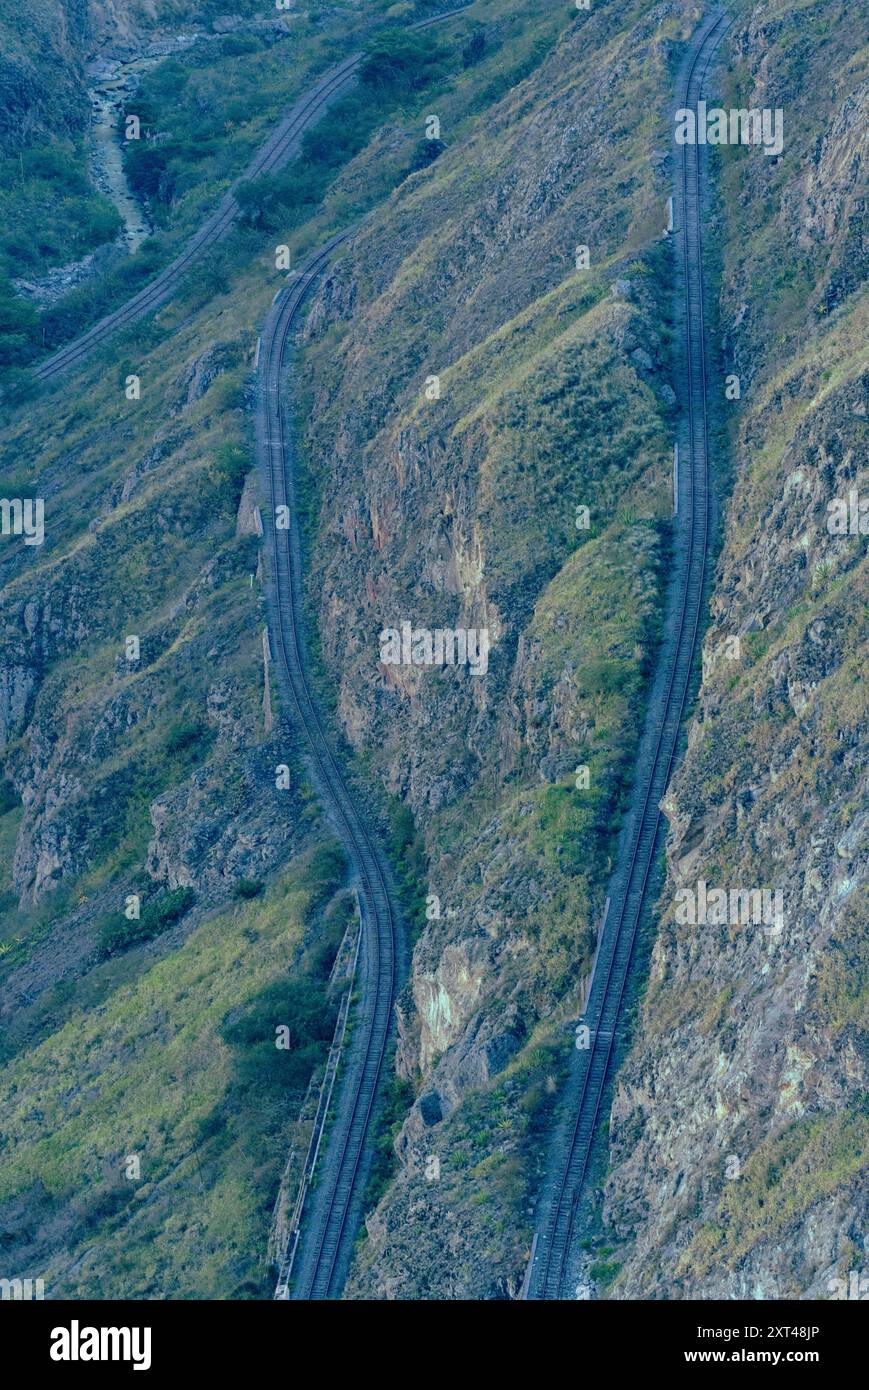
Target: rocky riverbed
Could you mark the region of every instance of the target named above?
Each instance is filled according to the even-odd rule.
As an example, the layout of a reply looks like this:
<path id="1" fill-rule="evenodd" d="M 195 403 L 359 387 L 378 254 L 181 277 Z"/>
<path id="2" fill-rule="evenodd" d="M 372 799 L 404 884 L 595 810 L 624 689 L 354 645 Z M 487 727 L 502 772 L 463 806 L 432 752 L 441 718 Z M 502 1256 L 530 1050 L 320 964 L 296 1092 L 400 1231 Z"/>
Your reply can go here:
<path id="1" fill-rule="evenodd" d="M 48 307 L 89 278 L 104 271 L 121 256 L 134 253 L 154 229 L 149 213 L 128 182 L 123 159 L 124 117 L 144 75 L 166 59 L 201 44 L 218 42 L 228 33 L 247 32 L 275 43 L 291 33 L 283 19 L 250 19 L 229 15 L 213 19 L 210 31 L 195 29 L 139 35 L 133 32 L 100 35 L 97 49 L 89 57 L 86 69 L 87 94 L 91 104 L 91 128 L 89 134 L 89 169 L 92 182 L 115 206 L 123 223 L 116 239 L 79 260 L 49 270 L 44 276 L 15 280 L 18 292 L 42 308 Z"/>

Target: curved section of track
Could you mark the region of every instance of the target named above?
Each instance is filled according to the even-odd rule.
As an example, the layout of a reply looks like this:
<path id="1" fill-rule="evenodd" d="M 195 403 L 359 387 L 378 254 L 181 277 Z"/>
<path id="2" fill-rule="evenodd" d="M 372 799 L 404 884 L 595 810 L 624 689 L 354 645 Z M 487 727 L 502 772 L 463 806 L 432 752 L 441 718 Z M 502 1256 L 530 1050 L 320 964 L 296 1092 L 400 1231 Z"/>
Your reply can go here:
<path id="1" fill-rule="evenodd" d="M 269 530 L 274 539 L 271 608 L 278 670 L 290 696 L 298 727 L 307 742 L 311 774 L 351 861 L 358 882 L 363 926 L 362 995 L 353 1039 L 325 1153 L 303 1225 L 303 1234 L 292 1282 L 294 1299 L 320 1299 L 338 1296 L 348 1268 L 365 1192 L 367 1141 L 391 1028 L 396 979 L 397 933 L 400 917 L 382 848 L 358 811 L 328 740 L 306 672 L 305 649 L 300 620 L 303 609 L 300 535 L 294 491 L 294 445 L 282 402 L 282 388 L 292 347 L 292 332 L 307 293 L 334 250 L 353 232 L 339 233 L 306 260 L 292 286 L 278 295 L 263 329 L 260 352 L 257 421 L 258 463 L 268 486 L 273 520 L 278 507 L 288 508 L 289 528 Z M 418 30 L 448 21 L 469 7 L 463 6 L 412 26 Z"/>
<path id="2" fill-rule="evenodd" d="M 345 233 L 332 239 L 309 259 L 296 282 L 277 301 L 262 332 L 258 418 L 258 457 L 268 483 L 272 508 L 287 507 L 290 520 L 288 529 L 274 530 L 273 627 L 277 647 L 276 658 L 290 692 L 298 727 L 307 741 L 314 779 L 350 857 L 359 885 L 363 914 L 363 996 L 353 1050 L 308 1217 L 294 1284 L 295 1298 L 326 1298 L 338 1291 L 356 1228 L 351 1216 L 373 1108 L 390 1030 L 395 983 L 397 912 L 381 850 L 357 810 L 329 744 L 306 673 L 305 651 L 300 626 L 302 579 L 299 530 L 294 492 L 293 444 L 282 406 L 282 389 L 295 321 L 307 292 Z"/>
<path id="3" fill-rule="evenodd" d="M 328 107 L 348 90 L 354 81 L 365 54 L 358 51 L 327 71 L 299 100 L 255 154 L 244 171 L 229 188 L 216 209 L 200 227 L 181 252 L 151 282 L 124 304 L 93 325 L 85 334 L 61 348 L 34 368 L 36 379 L 47 382 L 78 363 L 94 348 L 106 342 L 116 333 L 162 305 L 168 300 L 202 252 L 221 241 L 240 215 L 235 193 L 240 184 L 264 175 L 277 172 L 299 153 L 303 134 L 322 117 Z M 411 31 L 426 29 L 453 19 L 470 6 L 466 4 L 410 26 Z"/>
<path id="4" fill-rule="evenodd" d="M 648 901 L 662 819 L 659 807 L 671 775 L 690 687 L 705 590 L 710 502 L 705 331 L 703 301 L 701 177 L 698 145 L 678 146 L 676 207 L 684 312 L 684 367 L 682 379 L 687 457 L 679 495 L 676 573 L 668 595 L 667 622 L 638 756 L 630 813 L 620 840 L 618 861 L 609 891 L 610 907 L 602 932 L 597 963 L 584 1018 L 590 1030 L 589 1050 L 575 1053 L 566 1095 L 565 1116 L 555 1137 L 541 1203 L 541 1218 L 528 1283 L 529 1299 L 554 1299 L 571 1296 L 567 1289 L 574 1228 L 610 1066 L 637 931 Z M 678 103 L 696 110 L 706 72 L 730 21 L 722 15 L 706 20 L 695 38 Z"/>

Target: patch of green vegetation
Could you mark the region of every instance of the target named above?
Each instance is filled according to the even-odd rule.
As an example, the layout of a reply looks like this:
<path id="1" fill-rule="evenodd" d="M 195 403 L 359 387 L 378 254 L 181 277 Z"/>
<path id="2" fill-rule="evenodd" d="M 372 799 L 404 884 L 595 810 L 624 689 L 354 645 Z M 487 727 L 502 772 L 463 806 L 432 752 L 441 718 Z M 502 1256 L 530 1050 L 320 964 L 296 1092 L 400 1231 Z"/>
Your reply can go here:
<path id="1" fill-rule="evenodd" d="M 317 846 L 313 852 L 308 868 L 307 875 L 311 888 L 307 909 L 307 920 L 312 920 L 324 907 L 344 883 L 349 867 L 343 850 L 337 841 L 330 840 Z"/>
<path id="2" fill-rule="evenodd" d="M 229 1091 L 223 1103 L 224 1111 L 243 1107 L 252 1110 L 266 1104 L 274 1111 L 285 1109 L 288 1092 L 301 1097 L 315 1068 L 322 1060 L 332 1039 L 337 1013 L 336 1000 L 328 995 L 325 981 L 305 975 L 295 980 L 280 979 L 265 987 L 246 1005 L 229 1013 L 221 1026 L 220 1037 L 231 1047 L 234 1073 Z"/>
<path id="3" fill-rule="evenodd" d="M 490 583 L 496 587 L 513 582 L 517 572 L 544 580 L 553 576 L 577 543 L 587 543 L 588 533 L 576 528 L 576 504 L 588 505 L 594 525 L 611 516 L 614 499 L 630 494 L 631 485 L 659 466 L 666 447 L 661 418 L 647 389 L 602 341 L 579 334 L 543 357 L 514 393 L 500 399 L 493 407 L 489 451 L 483 467 L 482 518 L 491 536 Z"/>
<path id="4" fill-rule="evenodd" d="M 99 1296 L 111 1288 L 136 1297 L 268 1297 L 266 1246 L 272 1207 L 291 1139 L 305 1148 L 306 1136 L 294 1131 L 295 1115 L 313 1073 L 326 1059 L 338 1001 L 325 988 L 332 955 L 318 936 L 289 968 L 303 939 L 303 917 L 321 885 L 297 859 L 255 898 L 225 907 L 198 925 L 171 956 L 153 961 L 136 980 L 119 984 L 100 1009 L 78 1012 L 37 1046 L 24 1050 L 6 1064 L 0 1088 L 5 1144 L 0 1213 L 26 1201 L 30 1233 L 44 1221 L 61 1222 L 63 1243 L 52 1257 L 50 1276 L 55 1293 L 76 1297 Z M 141 1175 L 132 1181 L 124 1176 L 128 1154 L 138 1156 Z M 13 1258 L 19 1237 L 12 1230 L 6 1253 Z"/>
<path id="5" fill-rule="evenodd" d="M 233 896 L 240 900 L 246 900 L 254 898 L 260 895 L 264 890 L 265 884 L 260 880 L 255 880 L 243 877 L 235 881 L 233 888 Z"/>
<path id="6" fill-rule="evenodd" d="M 23 807 L 14 803 L 0 815 L 0 940 L 5 948 L 0 958 L 10 955 L 14 948 L 13 942 L 8 939 L 5 925 L 8 920 L 11 929 L 12 922 L 18 903 L 18 895 L 13 888 L 12 873 L 15 846 L 23 815 Z M 10 784 L 3 782 L 0 786 L 9 788 Z"/>
<path id="7" fill-rule="evenodd" d="M 120 217 L 113 205 L 89 183 L 85 170 L 85 151 L 82 145 L 61 139 L 55 145 L 30 147 L 0 160 L 0 214 L 3 228 L 0 238 L 0 276 L 43 275 L 47 266 L 79 259 L 88 251 L 115 237 L 120 229 Z"/>
<path id="8" fill-rule="evenodd" d="M 398 1169 L 398 1161 L 395 1151 L 394 1144 L 415 1097 L 414 1085 L 409 1081 L 398 1077 L 393 1073 L 384 1091 L 376 1119 L 372 1146 L 373 1152 L 372 1167 L 365 1194 L 364 1207 L 366 1211 L 372 1210 L 380 1200 Z M 364 1241 L 364 1232 L 360 1232 L 359 1244 Z"/>
<path id="9" fill-rule="evenodd" d="M 189 911 L 196 899 L 195 891 L 187 887 L 180 887 L 173 890 L 165 890 L 145 903 L 138 918 L 129 919 L 114 913 L 104 920 L 97 928 L 98 951 L 101 958 L 105 958 L 117 952 L 153 939 L 179 921 Z"/>
<path id="10" fill-rule="evenodd" d="M 500 1268 L 525 1268 L 530 1237 L 528 1216 L 530 1156 L 538 1151 L 551 1125 L 564 1056 L 563 1051 L 534 1037 L 527 1041 L 495 1083 L 466 1095 L 461 1106 L 431 1134 L 431 1154 L 439 1159 L 438 1179 L 429 1180 L 422 1165 L 405 1178 L 411 1185 L 406 1199 L 415 1207 L 414 1186 L 419 1185 L 420 1209 L 426 1212 L 426 1230 L 407 1234 L 410 1239 L 426 1240 L 426 1257 L 414 1269 L 414 1297 L 425 1298 L 442 1296 L 442 1282 L 448 1269 L 452 1278 L 460 1277 L 464 1260 L 446 1249 L 435 1232 L 441 1230 L 436 1217 L 432 1228 L 432 1207 L 449 1215 L 449 1223 L 485 1223 L 487 1249 Z M 413 1096 L 405 1085 L 394 1120 L 400 1121 Z M 372 1255 L 370 1246 L 360 1242 L 359 1262 L 363 1267 Z M 398 1126 L 392 1128 L 387 1158 Z M 480 1292 L 467 1288 L 468 1298 Z"/>
<path id="11" fill-rule="evenodd" d="M 389 825 L 387 844 L 390 863 L 394 872 L 404 915 L 414 938 L 421 931 L 425 921 L 427 874 L 427 862 L 424 837 L 418 832 L 410 807 L 393 798 L 388 805 Z"/>
<path id="12" fill-rule="evenodd" d="M 0 777 L 0 817 L 4 817 L 8 812 L 20 806 L 20 800 L 15 791 L 14 785 L 6 778 Z"/>
<path id="13" fill-rule="evenodd" d="M 622 1262 L 615 1261 L 597 1260 L 590 1266 L 590 1278 L 603 1290 L 607 1289 L 615 1280 L 622 1266 Z"/>
<path id="14" fill-rule="evenodd" d="M 802 1117 L 760 1143 L 745 1164 L 739 1180 L 725 1183 L 714 1220 L 704 1224 L 680 1261 L 679 1273 L 703 1275 L 718 1264 L 733 1268 L 757 1242 L 774 1242 L 788 1226 L 799 1220 L 826 1194 L 851 1187 L 865 1169 L 869 1156 L 869 1098 L 862 1097 L 858 1109 Z"/>
<path id="15" fill-rule="evenodd" d="M 503 66 L 492 79 L 480 88 L 478 99 L 479 107 L 485 107 L 495 104 L 517 87 L 536 70 L 552 48 L 556 35 L 550 31 L 532 38 L 525 51 L 508 66 Z"/>
<path id="16" fill-rule="evenodd" d="M 437 76 L 445 73 L 450 56 L 430 33 L 396 29 L 382 31 L 366 45 L 364 58 L 360 70 L 360 82 L 373 90 L 404 97 L 422 90 Z"/>

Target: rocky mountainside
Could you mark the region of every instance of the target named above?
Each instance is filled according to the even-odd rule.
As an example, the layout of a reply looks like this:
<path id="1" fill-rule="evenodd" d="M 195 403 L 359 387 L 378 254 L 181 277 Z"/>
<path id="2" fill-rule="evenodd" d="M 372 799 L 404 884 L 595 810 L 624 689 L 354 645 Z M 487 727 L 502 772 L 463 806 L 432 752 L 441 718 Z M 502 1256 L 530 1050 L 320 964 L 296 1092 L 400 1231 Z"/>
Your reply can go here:
<path id="1" fill-rule="evenodd" d="M 666 93 L 695 13 L 675 5 L 643 5 L 581 18 L 479 129 L 440 114 L 445 149 L 432 168 L 407 181 L 323 286 L 310 317 L 303 429 L 321 506 L 312 549 L 311 601 L 344 729 L 386 788 L 413 809 L 428 863 L 427 900 L 402 1008 L 398 1072 L 412 1080 L 418 1097 L 396 1140 L 402 1170 L 372 1216 L 351 1289 L 358 1295 L 447 1297 L 516 1294 L 531 1240 L 530 1212 L 569 1023 L 583 997 L 654 630 L 656 579 L 666 547 L 671 426 L 663 206 L 669 165 Z M 863 1079 L 866 876 L 864 538 L 828 532 L 828 507 L 860 486 L 865 436 L 865 47 L 840 10 L 809 23 L 804 12 L 776 3 L 735 24 L 723 84 L 727 105 L 784 107 L 786 143 L 780 160 L 753 150 L 721 150 L 708 266 L 728 371 L 741 385 L 718 449 L 723 548 L 711 598 L 702 695 L 685 762 L 667 799 L 669 872 L 642 1025 L 616 1098 L 600 1257 L 591 1274 L 598 1296 L 816 1296 L 858 1257 L 863 1222 L 855 1187 L 866 1153 Z M 781 889 L 786 923 L 779 932 L 674 925 L 675 892 L 701 878 L 711 885 Z M 486 676 L 379 661 L 381 629 L 485 628 L 491 640 Z M 593 531 L 574 531 L 575 506 L 591 504 Z M 590 271 L 570 264 L 577 243 L 591 247 Z M 487 37 L 496 44 L 507 20 L 495 15 Z"/>
<path id="2" fill-rule="evenodd" d="M 312 295 L 288 388 L 299 443 L 309 638 L 332 734 L 347 742 L 355 788 L 386 837 L 405 905 L 413 958 L 398 1000 L 398 1038 L 350 1298 L 505 1298 L 519 1293 L 562 1072 L 588 984 L 656 644 L 670 552 L 677 371 L 668 216 L 673 82 L 700 11 L 693 0 L 636 0 L 583 10 L 545 0 L 477 0 L 471 15 L 414 50 L 380 49 L 351 105 L 332 115 L 285 178 L 252 187 L 241 224 L 170 302 L 47 392 L 19 368 L 130 292 L 193 227 L 309 78 L 383 15 L 402 24 L 445 5 L 313 0 L 279 45 L 227 28 L 221 2 L 13 6 L 0 0 L 0 93 L 12 227 L 0 244 L 0 366 L 15 383 L 0 432 L 3 496 L 44 499 L 45 545 L 0 541 L 0 1218 L 6 1273 L 47 1279 L 51 1296 L 269 1297 L 267 1232 L 287 1154 L 301 1151 L 337 1008 L 329 972 L 353 912 L 343 864 L 309 786 L 263 642 L 262 499 L 252 465 L 252 385 L 258 329 L 287 270 L 338 227 L 356 228 Z M 726 105 L 783 109 L 782 156 L 755 148 L 710 150 L 709 320 L 716 362 L 719 523 L 699 700 L 667 802 L 667 865 L 651 971 L 617 1089 L 588 1265 L 595 1297 L 828 1296 L 829 1281 L 861 1267 L 864 1218 L 856 1182 L 865 1157 L 866 694 L 866 260 L 866 35 L 852 6 L 761 0 L 734 23 L 714 85 Z M 117 274 L 40 316 L 14 293 L 13 278 L 34 259 L 63 263 L 80 207 L 92 205 L 80 120 L 83 57 L 196 21 L 219 37 L 154 69 L 141 87 L 145 153 L 129 164 L 159 232 Z M 676 907 L 699 884 L 782 894 L 781 923 L 690 925 Z M 35 115 L 26 132 L 16 125 L 19 96 Z"/>
<path id="3" fill-rule="evenodd" d="M 626 1243 L 627 1259 L 615 1291 L 624 1297 L 829 1297 L 835 1280 L 865 1267 L 867 1119 L 867 875 L 869 868 L 867 773 L 867 515 L 861 527 L 848 526 L 851 495 L 869 496 L 866 460 L 869 377 L 867 350 L 867 18 L 842 5 L 810 18 L 801 6 L 762 4 L 734 28 L 724 89 L 727 104 L 784 108 L 783 158 L 773 161 L 727 150 L 719 175 L 720 320 L 728 369 L 739 376 L 744 394 L 732 407 L 733 485 L 714 585 L 703 685 L 685 760 L 668 794 L 668 873 L 649 987 L 633 1053 L 622 1075 L 612 1122 L 612 1165 L 606 1188 L 608 1218 Z M 678 924 L 675 895 L 701 879 L 711 885 L 772 887 L 783 894 L 783 927 Z"/>
<path id="4" fill-rule="evenodd" d="M 325 670 L 337 689 L 337 717 L 373 775 L 414 814 L 428 869 L 410 980 L 401 1000 L 398 1072 L 414 1084 L 417 1099 L 397 1136 L 401 1172 L 370 1220 L 352 1291 L 374 1296 L 502 1296 L 518 1290 L 530 1245 L 529 1203 L 538 1180 L 570 1022 L 583 1002 L 657 628 L 669 535 L 673 410 L 665 121 L 672 69 L 693 21 L 678 4 L 585 14 L 549 33 L 540 7 L 522 18 L 500 6 L 481 7 L 487 49 L 497 51 L 536 23 L 541 59 L 480 121 L 447 94 L 433 107 L 444 149 L 432 165 L 412 176 L 359 233 L 314 300 L 308 326 L 300 416 L 319 517 L 311 535 L 311 595 Z M 383 633 L 404 623 L 426 630 L 463 629 L 488 634 L 487 670 L 423 668 L 381 660 Z M 437 1159 L 438 1181 L 425 1178 L 429 1159 Z"/>
<path id="5" fill-rule="evenodd" d="M 17 0 L 3 0 L 0 10 L 0 37 L 2 44 L 0 63 L 0 148 L 7 152 L 17 150 L 48 134 L 81 134 L 89 115 L 84 97 L 83 66 L 89 32 L 88 0 L 51 0 L 46 4 L 22 6 Z"/>

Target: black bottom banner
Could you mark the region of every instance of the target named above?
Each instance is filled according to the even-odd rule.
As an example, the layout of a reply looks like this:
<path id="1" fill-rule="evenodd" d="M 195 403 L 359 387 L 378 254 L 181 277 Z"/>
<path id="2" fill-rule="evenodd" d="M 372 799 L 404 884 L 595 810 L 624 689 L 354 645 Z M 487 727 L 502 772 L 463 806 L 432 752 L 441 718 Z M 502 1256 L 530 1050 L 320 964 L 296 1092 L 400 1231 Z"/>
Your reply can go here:
<path id="1" fill-rule="evenodd" d="M 865 1299 L 820 1302 L 635 1302 L 513 1303 L 329 1302 L 66 1302 L 0 1299 L 0 1325 L 4 1332 L 6 1360 L 13 1357 L 19 1374 L 38 1373 L 54 1383 L 73 1377 L 148 1375 L 159 1381 L 185 1373 L 258 1374 L 266 1366 L 294 1375 L 314 1357 L 334 1375 L 337 1352 L 343 1352 L 349 1365 L 369 1375 L 376 1369 L 367 1361 L 376 1350 L 378 1371 L 400 1376 L 401 1347 L 409 1336 L 432 1374 L 452 1343 L 465 1381 L 477 1372 L 488 1380 L 501 1363 L 516 1375 L 515 1350 L 556 1357 L 571 1378 L 604 1375 L 603 1361 L 610 1376 L 679 1374 L 702 1382 L 709 1371 L 764 1366 L 777 1378 L 790 1372 L 814 1371 L 824 1376 L 860 1366 L 867 1323 L 857 1304 Z M 391 1336 L 402 1339 L 389 1351 Z"/>

